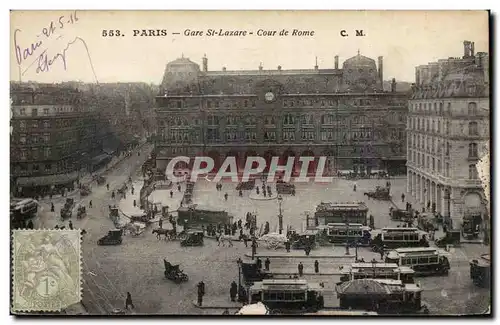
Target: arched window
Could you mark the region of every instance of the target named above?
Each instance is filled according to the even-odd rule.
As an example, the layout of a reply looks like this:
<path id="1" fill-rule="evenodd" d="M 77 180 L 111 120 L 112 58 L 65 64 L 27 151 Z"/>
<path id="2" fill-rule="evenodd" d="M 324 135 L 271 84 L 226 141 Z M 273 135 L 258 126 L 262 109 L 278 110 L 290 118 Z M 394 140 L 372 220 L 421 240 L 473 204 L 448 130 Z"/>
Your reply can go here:
<path id="1" fill-rule="evenodd" d="M 469 136 L 475 136 L 479 135 L 478 128 L 478 123 L 474 121 L 473 122 L 469 122 Z"/>
<path id="2" fill-rule="evenodd" d="M 477 104 L 474 102 L 472 102 L 468 104 L 468 115 L 471 116 L 475 116 L 477 113 Z"/>
<path id="3" fill-rule="evenodd" d="M 478 179 L 478 174 L 477 170 L 476 165 L 472 164 L 470 165 L 469 166 L 469 179 Z"/>
<path id="4" fill-rule="evenodd" d="M 470 144 L 469 145 L 469 157 L 473 158 L 478 157 L 478 147 L 476 143 L 472 143 Z"/>

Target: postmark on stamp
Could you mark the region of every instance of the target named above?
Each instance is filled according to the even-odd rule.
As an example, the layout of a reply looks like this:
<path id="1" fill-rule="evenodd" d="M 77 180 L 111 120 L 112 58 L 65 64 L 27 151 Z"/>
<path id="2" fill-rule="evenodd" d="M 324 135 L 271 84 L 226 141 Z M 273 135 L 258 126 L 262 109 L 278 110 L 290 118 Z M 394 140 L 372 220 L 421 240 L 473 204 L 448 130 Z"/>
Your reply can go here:
<path id="1" fill-rule="evenodd" d="M 81 236 L 79 230 L 43 230 L 13 230 L 12 235 L 12 312 L 59 311 L 73 304 L 80 302 L 81 298 Z"/>

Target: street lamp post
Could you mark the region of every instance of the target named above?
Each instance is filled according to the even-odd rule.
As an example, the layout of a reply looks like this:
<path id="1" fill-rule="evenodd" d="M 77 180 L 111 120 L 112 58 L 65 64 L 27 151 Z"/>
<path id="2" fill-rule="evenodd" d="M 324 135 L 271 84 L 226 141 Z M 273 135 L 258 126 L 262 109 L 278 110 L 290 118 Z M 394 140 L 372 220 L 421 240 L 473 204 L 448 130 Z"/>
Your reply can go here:
<path id="1" fill-rule="evenodd" d="M 279 225 L 279 234 L 282 234 L 283 228 L 283 223 L 282 206 L 282 201 L 283 199 L 281 195 L 279 195 L 277 199 L 278 200 L 279 208 L 279 213 L 278 217 Z"/>
<path id="2" fill-rule="evenodd" d="M 350 223 L 346 222 L 346 250 L 345 255 L 350 255 L 349 248 L 349 224 Z"/>

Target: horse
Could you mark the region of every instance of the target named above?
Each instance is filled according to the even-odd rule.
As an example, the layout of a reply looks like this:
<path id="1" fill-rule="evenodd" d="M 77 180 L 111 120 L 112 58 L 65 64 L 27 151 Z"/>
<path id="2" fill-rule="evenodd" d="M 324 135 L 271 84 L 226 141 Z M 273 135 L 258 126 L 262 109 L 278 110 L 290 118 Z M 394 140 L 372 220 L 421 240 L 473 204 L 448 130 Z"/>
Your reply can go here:
<path id="1" fill-rule="evenodd" d="M 227 235 L 219 234 L 218 238 L 217 236 L 218 246 L 220 246 L 221 242 L 224 248 L 227 241 L 229 247 L 231 247 L 233 246 L 232 239 L 231 237 Z"/>
<path id="2" fill-rule="evenodd" d="M 153 229 L 152 234 L 154 234 L 156 233 L 158 241 L 159 240 L 161 239 L 161 235 L 165 236 L 165 241 L 169 236 L 170 238 L 170 231 L 167 229 L 159 228 L 155 228 L 157 229 Z"/>

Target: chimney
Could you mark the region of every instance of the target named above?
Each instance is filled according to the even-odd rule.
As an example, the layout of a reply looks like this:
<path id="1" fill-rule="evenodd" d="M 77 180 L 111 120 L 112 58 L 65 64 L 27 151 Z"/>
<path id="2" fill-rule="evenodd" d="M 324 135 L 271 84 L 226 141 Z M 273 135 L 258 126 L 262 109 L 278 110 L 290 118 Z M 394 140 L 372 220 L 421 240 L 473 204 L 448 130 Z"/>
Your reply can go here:
<path id="1" fill-rule="evenodd" d="M 318 70 L 319 66 L 318 65 L 317 56 L 316 56 L 314 69 L 317 70 Z"/>
<path id="2" fill-rule="evenodd" d="M 335 69 L 339 69 L 339 56 L 337 55 L 333 58 L 335 58 Z"/>
<path id="3" fill-rule="evenodd" d="M 202 60 L 202 64 L 203 72 L 207 72 L 208 70 L 208 60 L 206 56 L 206 54 L 204 54 L 204 56 Z"/>
<path id="4" fill-rule="evenodd" d="M 262 61 L 259 65 L 259 71 L 262 71 L 263 70 Z"/>
<path id="5" fill-rule="evenodd" d="M 379 56 L 378 59 L 378 77 L 382 86 L 383 86 L 383 56 Z"/>
<path id="6" fill-rule="evenodd" d="M 226 71 L 226 67 L 224 67 L 223 66 L 222 71 Z"/>
<path id="7" fill-rule="evenodd" d="M 396 92 L 396 79 L 394 78 L 392 78 L 391 87 L 391 92 Z"/>
<path id="8" fill-rule="evenodd" d="M 474 46 L 474 42 L 472 42 L 471 45 L 471 54 L 474 58 L 475 53 Z"/>
<path id="9" fill-rule="evenodd" d="M 281 71 L 282 69 L 283 68 L 279 65 L 277 68 L 278 71 Z"/>
<path id="10" fill-rule="evenodd" d="M 415 83 L 416 85 L 420 85 L 420 71 L 419 67 L 416 67 L 415 70 Z"/>

